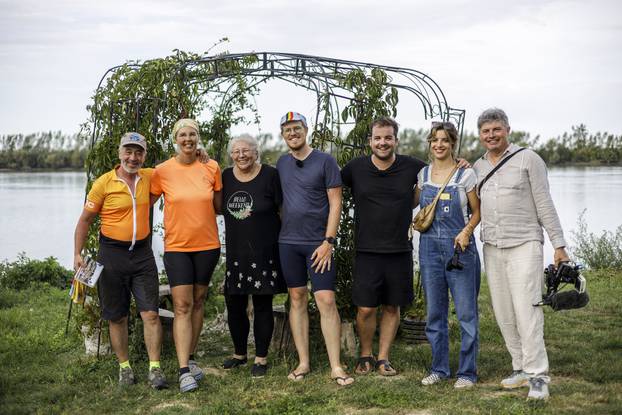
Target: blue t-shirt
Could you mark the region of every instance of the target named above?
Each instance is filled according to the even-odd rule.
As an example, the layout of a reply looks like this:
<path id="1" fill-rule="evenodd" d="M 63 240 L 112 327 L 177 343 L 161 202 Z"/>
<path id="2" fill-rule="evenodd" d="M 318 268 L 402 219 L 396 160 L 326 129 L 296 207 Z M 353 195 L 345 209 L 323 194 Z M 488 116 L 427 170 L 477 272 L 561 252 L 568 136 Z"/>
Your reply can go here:
<path id="1" fill-rule="evenodd" d="M 279 158 L 276 166 L 279 174 L 283 196 L 281 215 L 281 229 L 278 242 L 289 244 L 318 244 L 324 241 L 329 211 L 327 189 L 342 186 L 340 171 L 336 161 L 331 155 L 314 149 L 302 162 L 301 166 L 296 165 L 296 160 L 290 153 Z"/>

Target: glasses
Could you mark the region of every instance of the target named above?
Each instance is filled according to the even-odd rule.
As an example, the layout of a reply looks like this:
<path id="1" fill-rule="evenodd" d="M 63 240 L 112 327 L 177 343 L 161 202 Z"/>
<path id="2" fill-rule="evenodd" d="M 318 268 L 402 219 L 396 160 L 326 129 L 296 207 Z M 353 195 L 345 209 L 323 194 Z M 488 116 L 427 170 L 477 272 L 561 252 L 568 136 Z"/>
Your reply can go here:
<path id="1" fill-rule="evenodd" d="M 431 124 L 431 128 L 437 128 L 441 127 L 445 129 L 450 129 L 455 130 L 456 128 L 453 123 L 445 121 L 432 121 Z"/>
<path id="2" fill-rule="evenodd" d="M 245 156 L 249 155 L 254 150 L 248 149 L 240 149 L 233 151 L 229 154 L 231 154 L 231 157 L 236 157 L 241 156 L 239 155 Z"/>
<path id="3" fill-rule="evenodd" d="M 298 168 L 303 168 L 304 166 L 304 162 L 301 160 L 296 159 L 295 163 Z"/>
<path id="4" fill-rule="evenodd" d="M 297 134 L 302 132 L 304 128 L 303 127 L 298 125 L 298 126 L 291 127 L 287 127 L 283 129 L 283 134 L 286 135 L 290 134 L 295 133 Z"/>

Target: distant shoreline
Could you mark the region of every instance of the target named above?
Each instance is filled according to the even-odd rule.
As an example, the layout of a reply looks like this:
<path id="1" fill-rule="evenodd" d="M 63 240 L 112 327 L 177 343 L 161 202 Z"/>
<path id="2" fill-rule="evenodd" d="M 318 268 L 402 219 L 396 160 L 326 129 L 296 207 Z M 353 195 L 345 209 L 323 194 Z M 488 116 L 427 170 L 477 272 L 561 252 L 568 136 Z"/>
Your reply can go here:
<path id="1" fill-rule="evenodd" d="M 85 169 L 77 169 L 67 167 L 69 168 L 59 168 L 55 169 L 47 168 L 26 168 L 18 169 L 0 168 L 0 173 L 19 173 L 30 172 L 34 173 L 51 172 L 85 172 Z"/>

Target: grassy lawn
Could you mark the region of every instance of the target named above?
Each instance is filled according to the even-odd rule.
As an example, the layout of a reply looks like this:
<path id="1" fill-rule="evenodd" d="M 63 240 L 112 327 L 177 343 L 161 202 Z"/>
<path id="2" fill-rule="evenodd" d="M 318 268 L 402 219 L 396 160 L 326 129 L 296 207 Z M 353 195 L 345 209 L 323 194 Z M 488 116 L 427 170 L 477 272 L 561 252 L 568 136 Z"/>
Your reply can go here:
<path id="1" fill-rule="evenodd" d="M 82 341 L 75 327 L 66 338 L 64 334 L 67 306 L 67 292 L 41 285 L 25 291 L 0 290 L 0 414 L 36 413 L 136 413 L 164 414 L 173 413 L 237 414 L 249 413 L 268 414 L 515 414 L 620 413 L 622 409 L 622 318 L 619 307 L 622 296 L 622 272 L 587 273 L 591 302 L 585 309 L 556 313 L 546 309 L 546 340 L 552 376 L 551 397 L 547 403 L 526 401 L 527 389 L 503 392 L 497 384 L 511 369 L 510 360 L 493 317 L 487 287 L 482 287 L 480 299 L 481 321 L 479 382 L 474 390 L 454 391 L 451 381 L 425 388 L 419 384 L 430 362 L 430 348 L 426 345 L 411 346 L 398 339 L 394 347 L 391 360 L 400 373 L 390 380 L 375 375 L 357 377 L 354 385 L 343 389 L 330 380 L 326 355 L 316 340 L 313 349 L 312 373 L 302 382 L 294 383 L 287 380 L 286 375 L 295 363 L 293 356 L 273 356 L 267 378 L 255 380 L 250 378 L 248 365 L 228 373 L 218 369 L 224 357 L 231 353 L 232 347 L 227 335 L 205 335 L 201 341 L 199 361 L 208 373 L 197 392 L 181 395 L 174 381 L 170 390 L 157 392 L 146 386 L 147 356 L 134 350 L 131 361 L 140 384 L 126 390 L 117 388 L 117 363 L 111 355 L 98 359 L 84 357 Z M 175 354 L 170 345 L 164 349 L 163 366 L 169 380 L 176 380 Z M 452 369 L 456 369 L 459 344 L 458 328 L 455 321 L 451 326 Z M 355 359 L 347 356 L 345 360 L 352 369 Z"/>

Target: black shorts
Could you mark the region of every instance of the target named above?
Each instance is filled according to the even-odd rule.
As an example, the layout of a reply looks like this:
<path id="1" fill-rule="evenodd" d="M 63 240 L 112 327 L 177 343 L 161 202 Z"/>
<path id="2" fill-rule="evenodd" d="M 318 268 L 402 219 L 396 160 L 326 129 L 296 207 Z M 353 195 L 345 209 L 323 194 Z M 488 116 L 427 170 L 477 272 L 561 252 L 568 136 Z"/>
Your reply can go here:
<path id="1" fill-rule="evenodd" d="M 357 306 L 366 307 L 377 307 L 381 305 L 407 306 L 414 300 L 413 277 L 413 266 L 412 251 L 397 253 L 380 253 L 356 252 L 354 267 L 354 278 L 352 290 L 353 303 Z"/>
<path id="2" fill-rule="evenodd" d="M 130 252 L 130 243 L 113 240 L 102 235 L 100 239 L 100 245 L 97 259 L 104 267 L 98 282 L 98 294 L 102 311 L 102 319 L 115 321 L 129 315 L 131 295 L 133 293 L 138 311 L 158 311 L 159 293 L 159 285 L 157 268 L 152 250 L 149 244 L 149 238 L 137 242 Z"/>
<path id="3" fill-rule="evenodd" d="M 196 284 L 205 285 L 209 285 L 214 270 L 220 258 L 220 248 L 210 250 L 189 252 L 165 252 L 163 259 L 170 286 L 172 287 L 180 285 L 192 285 Z"/>

